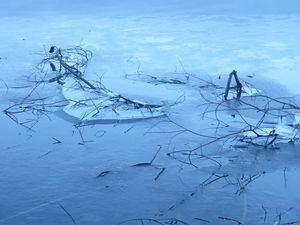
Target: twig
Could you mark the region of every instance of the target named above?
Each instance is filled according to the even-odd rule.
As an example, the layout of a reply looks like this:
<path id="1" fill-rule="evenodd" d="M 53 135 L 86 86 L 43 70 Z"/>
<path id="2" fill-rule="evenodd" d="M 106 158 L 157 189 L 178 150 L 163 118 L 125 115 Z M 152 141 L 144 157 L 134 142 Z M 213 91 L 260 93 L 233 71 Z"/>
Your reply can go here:
<path id="1" fill-rule="evenodd" d="M 161 170 L 154 179 L 155 181 L 159 179 L 159 178 L 166 169 L 167 168 L 161 168 Z"/>
<path id="2" fill-rule="evenodd" d="M 56 142 L 51 143 L 54 144 L 59 144 L 63 143 L 59 140 L 53 137 L 51 138 Z"/>
<path id="3" fill-rule="evenodd" d="M 63 211 L 67 214 L 73 223 L 74 225 L 78 225 L 73 217 L 66 209 L 61 203 L 58 203 L 58 204 Z"/>
<path id="4" fill-rule="evenodd" d="M 228 81 L 226 87 L 225 92 L 224 99 L 227 100 L 230 88 L 231 80 L 232 80 L 232 76 L 234 76 L 237 87 L 236 86 L 237 91 L 236 89 L 237 95 L 237 100 L 239 100 L 241 96 L 242 92 L 242 87 L 243 87 L 237 75 L 237 73 L 234 69 L 229 75 Z"/>
<path id="5" fill-rule="evenodd" d="M 217 217 L 221 220 L 230 221 L 237 223 L 238 225 L 242 225 L 244 224 L 239 221 L 234 219 L 233 219 L 225 217 Z"/>
<path id="6" fill-rule="evenodd" d="M 262 205 L 262 208 L 264 212 L 264 225 L 266 224 L 267 216 L 267 212 L 266 208 Z"/>
<path id="7" fill-rule="evenodd" d="M 145 222 L 150 222 L 155 224 L 164 225 L 189 225 L 189 224 L 181 220 L 175 218 L 167 219 L 159 219 L 143 218 L 139 218 L 137 219 L 133 219 L 124 221 L 120 223 L 117 225 L 128 224 L 132 225 L 132 222 L 141 222 L 143 224 Z"/>
<path id="8" fill-rule="evenodd" d="M 194 218 L 195 220 L 200 221 L 206 223 L 210 223 L 210 221 L 200 218 Z"/>

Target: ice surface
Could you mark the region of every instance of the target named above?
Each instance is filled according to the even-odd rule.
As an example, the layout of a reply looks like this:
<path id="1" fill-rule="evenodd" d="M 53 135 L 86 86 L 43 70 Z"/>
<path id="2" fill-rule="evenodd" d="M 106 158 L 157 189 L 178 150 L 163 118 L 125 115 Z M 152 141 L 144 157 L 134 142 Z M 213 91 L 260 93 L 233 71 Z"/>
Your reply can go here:
<path id="1" fill-rule="evenodd" d="M 135 107 L 134 104 L 127 104 L 121 99 L 116 102 L 116 98 L 120 95 L 111 92 L 107 93 L 101 93 L 82 89 L 69 87 L 65 84 L 62 88 L 62 94 L 70 103 L 62 109 L 68 114 L 84 122 L 92 120 L 94 121 L 98 121 L 98 123 L 106 123 L 108 120 L 111 123 L 116 123 L 124 121 L 128 121 L 133 120 L 146 119 L 165 116 L 167 112 L 167 106 L 161 102 L 160 105 L 162 107 L 151 109 L 151 107 L 139 108 Z M 130 97 L 131 100 L 137 103 L 142 104 L 153 104 L 151 101 L 143 102 L 143 96 L 137 96 L 137 99 Z"/>
<path id="2" fill-rule="evenodd" d="M 198 168 L 183 164 L 167 156 L 171 152 L 184 149 L 191 149 L 211 139 L 187 133 L 177 134 L 179 127 L 164 118 L 159 118 L 131 123 L 96 124 L 78 129 L 64 117 L 43 117 L 31 132 L 19 127 L 2 113 L 0 117 L 2 130 L 0 137 L 0 224 L 11 225 L 33 225 L 72 224 L 71 218 L 61 207 L 65 208 L 78 224 L 117 224 L 123 221 L 138 218 L 150 218 L 159 219 L 178 218 L 190 224 L 201 224 L 200 219 L 209 220 L 211 225 L 227 223 L 217 217 L 225 217 L 238 220 L 245 224 L 269 224 L 284 223 L 299 220 L 299 147 L 290 143 L 281 145 L 279 149 L 258 149 L 251 147 L 225 148 L 236 143 L 226 139 L 202 149 L 204 156 L 194 154 Z M 186 73 L 195 74 L 205 80 L 211 78 L 224 88 L 228 74 L 234 69 L 257 89 L 245 85 L 244 91 L 251 95 L 265 92 L 274 97 L 299 95 L 300 49 L 299 35 L 300 29 L 299 2 L 295 0 L 282 1 L 260 0 L 237 1 L 209 0 L 123 1 L 48 1 L 24 0 L 24 1 L 0 1 L 0 79 L 0 88 L 1 111 L 24 97 L 28 93 L 26 76 L 34 77 L 35 68 L 51 45 L 63 47 L 79 45 L 92 51 L 94 55 L 86 70 L 86 78 L 92 80 L 102 77 L 102 81 L 108 89 L 139 101 L 155 103 L 171 103 L 179 100 L 180 104 L 169 107 L 170 119 L 196 132 L 201 131 L 208 135 L 215 132 L 215 120 L 208 118 L 202 119 L 201 115 L 205 109 L 199 91 L 205 89 L 201 82 L 194 79 L 191 85 L 166 84 L 159 85 L 126 78 L 126 74 L 146 74 L 186 81 Z M 45 85 L 39 91 L 40 96 L 63 99 L 61 87 Z M 94 97 L 78 91 L 64 89 L 66 99 L 78 99 Z M 276 125 L 272 119 L 269 126 L 263 126 L 269 131 L 275 126 L 283 136 L 293 128 L 284 124 Z M 257 173 L 261 176 L 245 187 L 245 192 L 236 195 L 237 187 L 246 183 L 245 179 Z M 219 116 L 239 127 L 238 115 L 227 113 Z M 82 112 L 69 105 L 65 110 L 76 117 L 82 117 Z M 245 115 L 249 122 L 255 121 L 258 114 L 252 111 Z M 212 174 L 230 176 L 209 184 L 216 176 L 207 181 Z M 149 163 L 159 148 L 158 155 L 151 165 Z M 162 168 L 167 169 L 155 180 Z M 295 119 L 294 124 L 299 123 L 298 114 Z M 265 209 L 267 213 L 266 223 L 264 223 Z M 145 166 L 131 167 L 140 163 Z M 232 103 L 238 110 L 239 104 Z M 142 77 L 146 82 L 150 77 Z M 222 164 L 220 169 L 216 161 Z M 98 174 L 107 174 L 97 178 Z M 274 80 L 281 83 L 276 85 Z"/>

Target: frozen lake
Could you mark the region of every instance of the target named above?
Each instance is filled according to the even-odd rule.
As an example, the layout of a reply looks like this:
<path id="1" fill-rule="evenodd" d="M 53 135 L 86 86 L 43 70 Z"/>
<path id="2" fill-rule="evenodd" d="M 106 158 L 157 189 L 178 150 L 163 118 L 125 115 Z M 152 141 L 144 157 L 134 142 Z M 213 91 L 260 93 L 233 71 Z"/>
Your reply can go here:
<path id="1" fill-rule="evenodd" d="M 280 143 L 275 148 L 233 147 L 231 140 L 221 139 L 198 151 L 195 157 L 196 166 L 174 159 L 172 153 L 184 149 L 194 149 L 208 142 L 209 138 L 195 133 L 218 136 L 210 119 L 203 119 L 204 99 L 200 92 L 206 90 L 197 79 L 216 82 L 216 87 L 225 87 L 228 74 L 233 70 L 237 70 L 239 76 L 273 98 L 299 96 L 300 52 L 300 27 L 299 2 L 290 0 L 283 4 L 270 1 L 247 1 L 242 5 L 235 1 L 230 4 L 217 1 L 213 4 L 208 1 L 166 1 L 163 5 L 157 1 L 149 2 L 124 1 L 104 2 L 91 1 L 87 4 L 53 1 L 37 5 L 36 1 L 26 1 L 17 3 L 0 3 L 0 67 L 0 87 L 1 112 L 13 104 L 21 101 L 28 93 L 28 77 L 37 72 L 36 68 L 51 46 L 66 48 L 76 45 L 91 51 L 93 55 L 87 67 L 85 79 L 96 80 L 100 77 L 103 84 L 115 93 L 153 103 L 169 103 L 171 107 L 166 109 L 169 117 L 120 123 L 105 123 L 97 122 L 78 131 L 74 126 L 75 120 L 61 112 L 49 113 L 39 119 L 32 132 L 15 123 L 4 113 L 0 114 L 2 133 L 0 139 L 0 225 L 104 224 L 120 224 L 181 224 L 293 224 L 299 223 L 299 173 L 300 151 L 298 144 Z M 38 91 L 40 96 L 61 100 L 66 93 L 54 85 L 45 85 Z M 169 79 L 184 79 L 187 74 L 195 75 L 185 85 L 151 83 L 148 75 Z M 241 128 L 233 121 L 239 115 L 221 113 L 221 118 L 234 124 L 233 129 Z M 257 119 L 260 112 L 253 110 L 245 117 L 247 122 Z M 26 121 L 28 115 L 19 114 L 20 120 Z M 183 127 L 190 131 L 181 133 Z M 248 103 L 244 93 L 242 100 Z M 152 164 L 148 162 L 156 155 Z"/>

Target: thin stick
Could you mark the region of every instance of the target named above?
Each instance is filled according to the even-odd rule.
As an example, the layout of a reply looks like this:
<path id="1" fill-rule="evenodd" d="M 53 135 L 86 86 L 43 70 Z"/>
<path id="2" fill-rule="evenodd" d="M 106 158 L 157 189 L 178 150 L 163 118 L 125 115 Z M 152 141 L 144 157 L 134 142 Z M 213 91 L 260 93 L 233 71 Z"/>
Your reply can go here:
<path id="1" fill-rule="evenodd" d="M 232 76 L 234 76 L 237 87 L 237 99 L 239 100 L 241 96 L 242 91 L 242 87 L 243 87 L 237 75 L 237 73 L 234 69 L 229 75 L 229 76 L 226 87 L 225 92 L 224 99 L 227 100 L 228 98 L 229 91 L 230 89 L 231 79 L 232 81 Z"/>
<path id="2" fill-rule="evenodd" d="M 78 225 L 72 215 L 66 210 L 64 206 L 59 203 L 58 204 L 63 211 L 69 216 L 72 221 L 74 225 Z"/>
<path id="3" fill-rule="evenodd" d="M 154 179 L 155 181 L 159 179 L 159 178 L 166 169 L 167 168 L 162 168 L 160 172 L 158 174 Z"/>

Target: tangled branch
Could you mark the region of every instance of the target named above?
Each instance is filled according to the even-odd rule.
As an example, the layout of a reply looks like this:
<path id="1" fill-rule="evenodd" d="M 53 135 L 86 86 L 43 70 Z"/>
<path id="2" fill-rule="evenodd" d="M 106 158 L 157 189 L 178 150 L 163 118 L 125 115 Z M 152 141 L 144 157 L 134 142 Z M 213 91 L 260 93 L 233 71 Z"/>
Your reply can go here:
<path id="1" fill-rule="evenodd" d="M 4 113 L 15 122 L 23 126 L 28 122 L 19 120 L 18 116 L 22 114 L 27 113 L 36 118 L 31 120 L 37 121 L 42 116 L 48 116 L 48 112 L 53 112 L 53 108 L 62 109 L 71 113 L 78 117 L 79 125 L 83 124 L 87 121 L 96 118 L 105 119 L 112 118 L 116 122 L 125 118 L 131 119 L 137 117 L 131 113 L 138 114 L 138 118 L 150 118 L 164 115 L 164 104 L 153 104 L 131 99 L 125 96 L 116 93 L 108 89 L 102 84 L 101 79 L 93 81 L 87 79 L 85 73 L 88 63 L 91 59 L 92 55 L 90 51 L 77 46 L 72 48 L 62 49 L 52 45 L 49 51 L 38 65 L 38 73 L 27 81 L 32 85 L 28 87 L 30 89 L 28 94 L 23 99 L 4 110 Z M 43 97 L 37 98 L 34 96 L 39 96 L 39 88 L 44 86 L 54 85 L 60 89 L 65 99 L 57 102 L 49 101 L 50 97 Z M 25 125 L 28 129 L 33 126 L 29 127 Z"/>

